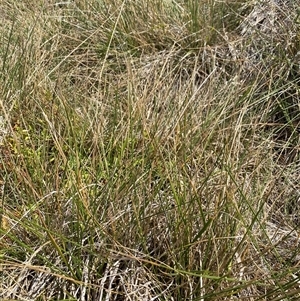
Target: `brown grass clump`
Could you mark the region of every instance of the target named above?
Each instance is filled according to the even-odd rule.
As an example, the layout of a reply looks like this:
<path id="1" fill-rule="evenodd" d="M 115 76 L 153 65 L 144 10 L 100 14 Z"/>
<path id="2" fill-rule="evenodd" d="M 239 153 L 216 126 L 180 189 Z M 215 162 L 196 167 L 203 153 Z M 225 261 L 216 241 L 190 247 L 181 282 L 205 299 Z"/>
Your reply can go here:
<path id="1" fill-rule="evenodd" d="M 299 1 L 122 1 L 21 1 L 0 2 L 1 25 L 0 30 L 0 94 L 0 183 L 1 187 L 0 268 L 1 280 L 0 299 L 39 300 L 298 300 L 300 296 L 299 269 L 299 118 Z"/>

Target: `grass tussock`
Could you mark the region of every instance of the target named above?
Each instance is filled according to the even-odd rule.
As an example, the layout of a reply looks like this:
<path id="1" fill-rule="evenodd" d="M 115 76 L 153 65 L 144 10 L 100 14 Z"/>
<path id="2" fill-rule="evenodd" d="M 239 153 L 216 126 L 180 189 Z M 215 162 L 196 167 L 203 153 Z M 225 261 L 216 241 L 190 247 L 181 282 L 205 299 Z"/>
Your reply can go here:
<path id="1" fill-rule="evenodd" d="M 103 1 L 8 1 L 0 3 L 0 67 L 1 207 L 0 250 L 1 299 L 36 300 L 296 300 L 300 299 L 299 254 L 299 52 L 300 37 L 298 1 L 178 1 Z"/>

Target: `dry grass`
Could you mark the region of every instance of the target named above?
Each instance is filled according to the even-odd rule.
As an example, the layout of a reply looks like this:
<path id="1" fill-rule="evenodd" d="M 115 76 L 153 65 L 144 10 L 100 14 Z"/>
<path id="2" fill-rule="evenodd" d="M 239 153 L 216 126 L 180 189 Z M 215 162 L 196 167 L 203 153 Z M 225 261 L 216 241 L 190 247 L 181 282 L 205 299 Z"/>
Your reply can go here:
<path id="1" fill-rule="evenodd" d="M 34 300 L 298 300 L 300 296 L 299 263 L 299 111 L 299 1 L 173 1 L 94 1 L 50 1 L 7 1 L 0 4 L 1 25 L 0 30 L 1 97 L 0 101 L 1 205 L 0 251 L 1 299 Z"/>

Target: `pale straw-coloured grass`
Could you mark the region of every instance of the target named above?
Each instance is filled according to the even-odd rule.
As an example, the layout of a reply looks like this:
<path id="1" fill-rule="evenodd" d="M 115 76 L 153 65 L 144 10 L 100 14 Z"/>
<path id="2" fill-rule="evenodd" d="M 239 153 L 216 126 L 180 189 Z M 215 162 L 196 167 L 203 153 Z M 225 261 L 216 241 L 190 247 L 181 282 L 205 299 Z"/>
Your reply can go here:
<path id="1" fill-rule="evenodd" d="M 299 115 L 297 54 L 299 42 L 298 8 L 287 1 L 235 1 L 118 1 L 100 1 L 32 2 L 6 2 L 0 4 L 0 11 L 3 21 L 0 27 L 1 99 L 1 165 L 0 298 L 24 300 L 298 300 L 300 291 L 298 266 L 299 258 Z"/>

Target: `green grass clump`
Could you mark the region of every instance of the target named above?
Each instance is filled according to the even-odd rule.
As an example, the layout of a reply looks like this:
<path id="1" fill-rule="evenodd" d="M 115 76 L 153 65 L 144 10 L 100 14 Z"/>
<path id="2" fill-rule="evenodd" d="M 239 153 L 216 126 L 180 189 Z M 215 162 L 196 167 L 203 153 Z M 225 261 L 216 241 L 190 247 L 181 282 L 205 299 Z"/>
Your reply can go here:
<path id="1" fill-rule="evenodd" d="M 0 165 L 1 209 L 0 246 L 1 299 L 36 300 L 298 300 L 300 296 L 298 263 L 299 191 L 299 42 L 298 1 L 284 1 L 280 7 L 275 1 L 123 1 L 44 1 L 13 1 L 1 3 L 0 50 Z"/>

